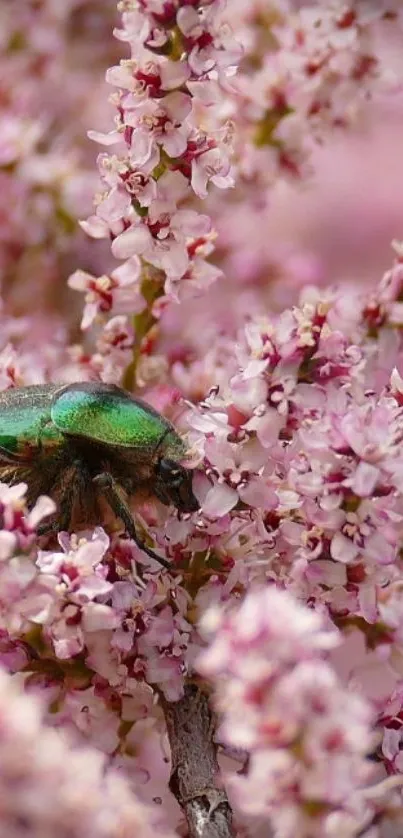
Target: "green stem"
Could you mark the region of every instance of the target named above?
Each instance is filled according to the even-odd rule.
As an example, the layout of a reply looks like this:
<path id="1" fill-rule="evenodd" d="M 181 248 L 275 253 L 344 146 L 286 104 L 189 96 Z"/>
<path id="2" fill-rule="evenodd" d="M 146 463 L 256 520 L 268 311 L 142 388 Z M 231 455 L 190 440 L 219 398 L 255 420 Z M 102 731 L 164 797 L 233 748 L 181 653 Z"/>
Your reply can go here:
<path id="1" fill-rule="evenodd" d="M 155 301 L 163 294 L 164 285 L 159 272 L 153 275 L 149 266 L 144 263 L 143 273 L 143 277 L 141 285 L 141 292 L 147 304 L 146 310 L 133 317 L 134 339 L 133 354 L 130 362 L 124 373 L 122 384 L 125 389 L 132 391 L 135 389 L 137 368 L 141 354 L 141 350 L 143 341 L 157 321 L 152 312 Z"/>

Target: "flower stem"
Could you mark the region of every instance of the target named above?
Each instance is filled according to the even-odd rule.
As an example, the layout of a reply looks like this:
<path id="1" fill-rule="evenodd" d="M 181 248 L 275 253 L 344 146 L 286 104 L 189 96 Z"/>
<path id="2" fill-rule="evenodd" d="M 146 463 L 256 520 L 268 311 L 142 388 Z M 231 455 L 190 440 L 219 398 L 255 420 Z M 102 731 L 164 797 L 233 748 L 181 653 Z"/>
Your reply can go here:
<path id="1" fill-rule="evenodd" d="M 232 812 L 225 791 L 216 785 L 216 780 L 219 770 L 216 753 L 216 746 L 213 739 L 215 726 L 214 719 L 207 696 L 195 685 L 188 684 L 185 689 L 183 698 L 176 702 L 170 703 L 162 699 L 171 750 L 172 766 L 169 786 L 186 816 L 190 838 L 229 838 L 233 835 L 232 824 Z"/>

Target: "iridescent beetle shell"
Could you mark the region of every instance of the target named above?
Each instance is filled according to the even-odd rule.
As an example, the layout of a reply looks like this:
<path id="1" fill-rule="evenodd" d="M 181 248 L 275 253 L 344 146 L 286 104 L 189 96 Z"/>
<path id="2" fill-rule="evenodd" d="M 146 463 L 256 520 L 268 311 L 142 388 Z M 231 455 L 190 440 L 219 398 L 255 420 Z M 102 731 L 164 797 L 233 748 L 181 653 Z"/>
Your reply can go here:
<path id="1" fill-rule="evenodd" d="M 193 512 L 199 507 L 192 488 L 192 472 L 181 463 L 186 459 L 187 450 L 184 442 L 170 422 L 151 407 L 117 386 L 96 382 L 61 385 L 52 384 L 27 387 L 0 392 L 0 480 L 10 483 L 25 481 L 28 485 L 28 502 L 33 503 L 40 494 L 49 494 L 59 505 L 58 523 L 61 529 L 101 520 L 100 495 L 106 497 L 115 514 L 122 518 L 129 533 L 146 551 L 165 564 L 139 541 L 129 510 L 122 496 L 122 491 L 129 496 L 138 493 L 153 495 L 167 505 L 173 503 L 181 512 Z"/>

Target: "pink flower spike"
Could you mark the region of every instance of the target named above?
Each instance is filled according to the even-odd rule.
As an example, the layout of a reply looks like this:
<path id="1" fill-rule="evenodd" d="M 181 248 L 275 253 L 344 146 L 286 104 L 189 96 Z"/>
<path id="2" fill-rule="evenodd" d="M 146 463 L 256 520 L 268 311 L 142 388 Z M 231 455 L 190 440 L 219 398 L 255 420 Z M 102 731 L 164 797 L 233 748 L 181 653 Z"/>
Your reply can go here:
<path id="1" fill-rule="evenodd" d="M 117 109 L 116 128 L 108 133 L 90 131 L 90 138 L 107 147 L 112 146 L 114 153 L 104 152 L 97 159 L 104 192 L 97 200 L 96 215 L 81 223 L 83 228 L 92 237 L 110 239 L 113 257 L 122 260 L 137 256 L 165 275 L 160 281 L 166 296 L 176 301 L 187 299 L 203 290 L 221 274 L 220 269 L 202 265 L 201 257 L 211 254 L 213 237 L 211 221 L 196 210 L 182 207 L 181 202 L 193 194 L 206 198 L 208 183 L 221 189 L 234 185 L 230 165 L 231 137 L 222 103 L 226 77 L 231 77 L 242 52 L 233 40 L 228 26 L 221 19 L 221 3 L 149 3 L 142 0 L 138 5 L 122 6 L 122 27 L 115 31 L 116 38 L 130 43 L 131 57 L 108 69 L 106 79 L 116 90 L 111 98 Z M 96 301 L 88 301 L 84 322 L 85 329 L 96 319 L 98 311 Z M 168 46 L 176 25 L 181 44 L 180 54 L 171 57 Z M 210 247 L 201 241 L 205 236 L 210 236 Z"/>
<path id="2" fill-rule="evenodd" d="M 228 778 L 236 803 L 244 814 L 267 817 L 275 833 L 290 836 L 297 831 L 313 793 L 320 806 L 312 815 L 315 834 L 326 834 L 332 812 L 339 811 L 341 818 L 351 806 L 356 812 L 359 824 L 366 807 L 361 785 L 370 778 L 371 766 L 367 758 L 371 740 L 370 724 L 373 714 L 367 702 L 340 682 L 325 656 L 339 642 L 336 632 L 325 629 L 319 616 L 294 600 L 288 593 L 270 586 L 249 593 L 240 605 L 227 609 L 213 605 L 202 620 L 201 628 L 211 639 L 210 645 L 199 657 L 198 665 L 201 672 L 213 681 L 217 708 L 222 715 L 221 739 L 230 746 L 247 750 L 249 770 Z M 289 813 L 288 826 L 284 832 L 284 806 Z"/>

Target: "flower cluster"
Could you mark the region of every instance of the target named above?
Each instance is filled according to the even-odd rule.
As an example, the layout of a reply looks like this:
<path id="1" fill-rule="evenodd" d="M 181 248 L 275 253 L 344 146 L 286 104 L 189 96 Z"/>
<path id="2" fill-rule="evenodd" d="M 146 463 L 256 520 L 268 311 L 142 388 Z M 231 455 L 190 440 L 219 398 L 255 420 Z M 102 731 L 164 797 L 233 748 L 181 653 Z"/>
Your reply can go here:
<path id="1" fill-rule="evenodd" d="M 301 306 L 275 317 L 252 321 L 238 343 L 239 370 L 230 370 L 229 379 L 190 415 L 191 439 L 202 454 L 205 472 L 196 479 L 199 498 L 206 518 L 231 515 L 224 539 L 214 548 L 225 562 L 247 557 L 251 575 L 267 575 L 284 580 L 307 599 L 328 605 L 336 621 L 352 613 L 364 617 L 367 625 L 386 622 L 382 612 L 393 588 L 383 588 L 399 579 L 398 565 L 402 526 L 402 490 L 400 474 L 401 406 L 401 379 L 396 370 L 401 354 L 400 330 L 391 328 L 399 313 L 401 264 L 397 262 L 372 299 L 364 301 L 356 294 L 350 296 L 307 294 Z"/>
<path id="2" fill-rule="evenodd" d="M 364 102 L 391 91 L 397 92 L 401 87 L 398 78 L 379 49 L 379 33 L 401 21 L 399 4 L 346 3 L 342 0 L 333 0 L 325 5 L 308 5 L 288 14 L 274 13 L 271 20 L 265 20 L 264 11 L 254 16 L 249 10 L 244 14 L 250 28 L 255 30 L 265 26 L 270 28 L 273 38 L 271 51 L 255 37 L 254 48 L 258 69 L 251 73 L 249 65 L 234 83 L 239 97 L 240 120 L 244 125 L 246 145 L 239 152 L 240 164 L 249 179 L 255 175 L 265 178 L 266 183 L 274 183 L 278 169 L 284 175 L 301 178 L 306 171 L 309 155 L 316 144 L 321 143 L 329 130 L 349 127 L 358 120 Z"/>
<path id="3" fill-rule="evenodd" d="M 100 527 L 87 537 L 59 535 L 60 551 L 40 551 L 35 555 L 35 528 L 42 518 L 54 511 L 54 502 L 42 497 L 31 512 L 27 512 L 24 497 L 27 485 L 21 484 L 11 488 L 0 483 L 0 500 L 2 515 L 0 542 L 2 561 L 0 572 L 1 629 L 8 659 L 15 645 L 16 661 L 27 666 L 39 657 L 54 661 L 53 676 L 57 679 L 59 663 L 81 656 L 83 678 L 90 684 L 95 675 L 107 677 L 111 685 L 126 693 L 135 692 L 137 679 L 157 684 L 168 699 L 178 699 L 183 691 L 183 676 L 187 669 L 186 650 L 192 628 L 185 617 L 190 598 L 167 574 L 157 586 L 152 573 L 147 584 L 139 582 L 135 570 L 136 547 L 129 542 L 111 541 Z M 22 640 L 25 644 L 25 654 L 21 659 Z"/>
<path id="4" fill-rule="evenodd" d="M 112 254 L 125 263 L 109 276 L 94 277 L 78 270 L 70 277 L 69 286 L 86 292 L 86 306 L 82 327 L 87 328 L 97 314 L 130 309 L 134 314 L 142 312 L 147 304 L 143 294 L 148 295 L 148 305 L 163 294 L 176 300 L 204 290 L 220 275 L 220 271 L 205 260 L 213 248 L 210 218 L 182 205 L 190 196 L 206 197 L 209 183 L 223 189 L 233 184 L 230 168 L 230 135 L 220 97 L 225 80 L 241 54 L 227 27 L 217 24 L 218 1 L 183 3 L 122 2 L 122 26 L 115 35 L 130 45 L 131 56 L 108 70 L 107 81 L 118 89 L 112 98 L 117 110 L 116 129 L 109 134 L 91 131 L 90 138 L 113 148 L 113 153 L 102 153 L 97 160 L 103 188 L 97 200 L 95 214 L 81 225 L 90 236 L 112 239 Z"/>
<path id="5" fill-rule="evenodd" d="M 36 700 L 23 694 L 11 677 L 0 670 L 0 766 L 1 826 L 3 834 L 15 838 L 55 838 L 61 834 L 75 838 L 84 834 L 90 838 L 124 838 L 135 835 L 145 838 L 171 834 L 159 824 L 159 810 L 149 808 L 137 800 L 127 782 L 115 772 L 105 772 L 104 759 L 95 749 L 75 749 L 61 733 L 46 728 L 42 721 L 40 707 Z"/>
<path id="6" fill-rule="evenodd" d="M 227 294 L 227 306 L 232 305 L 231 292 L 237 279 L 237 295 L 245 285 L 261 307 L 284 307 L 297 298 L 298 290 L 303 284 L 329 281 L 317 253 L 309 247 L 323 216 L 330 215 L 332 241 L 338 239 L 333 224 L 343 223 L 344 210 L 327 201 L 326 183 L 323 194 L 304 203 L 301 187 L 315 179 L 317 188 L 322 175 L 337 169 L 342 201 L 346 201 L 351 175 L 347 147 L 353 148 L 352 137 L 360 137 L 376 160 L 368 165 L 374 196 L 385 189 L 385 176 L 378 183 L 372 172 L 388 153 L 381 135 L 374 137 L 374 126 L 386 124 L 388 112 L 401 109 L 401 65 L 395 61 L 391 43 L 401 37 L 403 17 L 400 3 L 345 2 L 341 0 L 323 3 L 265 2 L 261 0 L 246 3 L 230 0 L 224 13 L 244 47 L 244 60 L 226 95 L 232 104 L 232 119 L 236 127 L 234 138 L 234 156 L 237 175 L 235 188 L 229 196 L 215 196 L 209 206 L 224 257 L 219 264 L 231 281 Z M 313 226 L 307 243 L 305 224 Z M 319 229 L 315 250 L 321 250 Z M 351 209 L 354 227 L 358 224 Z M 316 212 L 318 219 L 308 218 Z M 291 215 L 297 229 L 290 222 Z"/>
<path id="7" fill-rule="evenodd" d="M 0 832 L 52 836 L 61 822 L 71 834 L 125 836 L 154 829 L 154 814 L 137 801 L 158 803 L 169 826 L 196 834 L 182 823 L 193 803 L 185 795 L 170 721 L 200 688 L 206 713 L 210 681 L 221 717 L 217 740 L 229 769 L 222 779 L 247 830 L 263 815 L 280 838 L 378 836 L 388 818 L 402 823 L 403 657 L 402 541 L 403 537 L 403 244 L 395 242 L 396 261 L 377 287 L 364 294 L 342 274 L 339 288 L 325 288 L 318 259 L 287 253 L 268 231 L 269 202 L 277 185 L 295 191 L 336 128 L 351 129 L 395 83 L 381 39 L 399 32 L 402 14 L 397 1 L 313 4 L 259 0 L 121 0 L 116 40 L 131 52 L 118 63 L 112 46 L 106 82 L 114 88 L 115 130 L 103 133 L 109 119 L 91 80 L 99 62 L 103 28 L 113 14 L 101 0 L 27 1 L 14 17 L 0 9 L 0 36 L 8 68 L 0 85 L 0 214 L 4 214 L 0 252 L 5 291 L 0 313 L 0 390 L 46 381 L 100 380 L 146 389 L 146 399 L 187 434 L 198 512 L 181 515 L 152 499 L 130 498 L 138 530 L 171 565 L 163 569 L 120 532 L 105 503 L 95 530 L 39 537 L 38 524 L 55 509 L 48 497 L 27 508 L 25 484 L 0 486 L 0 661 L 28 693 L 40 693 L 47 714 L 45 724 L 5 674 L 0 676 L 0 780 Z M 78 209 L 85 214 L 94 177 L 89 175 L 81 114 L 100 130 L 88 133 L 104 147 L 97 161 L 101 181 L 93 213 L 81 227 L 99 243 L 90 250 L 73 222 Z M 370 768 L 376 759 L 387 778 L 374 787 Z M 273 312 L 273 284 L 281 276 L 283 298 Z M 80 751 L 63 740 L 66 730 L 81 747 L 85 740 L 96 752 Z M 83 312 L 64 302 L 82 292 Z M 223 234 L 216 250 L 213 222 Z M 224 203 L 216 196 L 235 184 Z M 108 757 L 109 774 L 96 750 Z M 212 645 L 200 653 L 206 635 Z"/>
<path id="8" fill-rule="evenodd" d="M 276 836 L 336 835 L 332 821 L 343 835 L 357 834 L 366 808 L 358 790 L 370 779 L 370 762 L 365 758 L 371 746 L 371 709 L 362 698 L 343 687 L 324 656 L 338 642 L 337 633 L 324 628 L 318 615 L 299 604 L 286 592 L 271 587 L 258 592 L 250 592 L 240 606 L 226 613 L 217 607 L 207 613 L 203 621 L 205 628 L 213 638 L 209 649 L 202 654 L 199 664 L 202 673 L 212 678 L 216 686 L 217 705 L 223 716 L 220 736 L 227 745 L 246 750 L 249 757 L 247 766 L 241 775 L 231 778 L 230 785 L 240 809 L 250 814 L 269 816 Z M 356 819 L 356 832 L 350 828 Z"/>
<path id="9" fill-rule="evenodd" d="M 254 318 L 239 337 L 236 355 L 217 352 L 217 363 L 225 358 L 225 373 L 217 367 L 221 383 L 204 402 L 189 412 L 190 438 L 204 467 L 195 472 L 194 487 L 201 504 L 201 513 L 180 518 L 144 508 L 147 528 L 172 564 L 172 575 L 156 568 L 129 542 L 107 537 L 102 529 L 79 537 L 59 536 L 60 550 L 34 552 L 32 532 L 41 509 L 34 513 L 28 542 L 21 541 L 22 504 L 23 488 L 2 489 L 4 558 L 1 569 L 2 655 L 9 668 L 31 672 L 27 683 L 45 690 L 60 723 L 72 725 L 131 773 L 155 777 L 156 767 L 130 755 L 145 718 L 152 739 L 161 734 L 161 717 L 151 698 L 155 688 L 170 701 L 179 699 L 201 641 L 193 626 L 211 604 L 238 600 L 253 585 L 278 584 L 319 611 L 346 633 L 359 630 L 385 670 L 401 676 L 403 612 L 400 569 L 403 510 L 401 472 L 402 406 L 403 383 L 397 369 L 401 364 L 401 246 L 396 243 L 397 260 L 373 295 L 364 299 L 360 293 L 305 291 L 300 305 L 276 317 Z M 398 732 L 386 702 L 380 703 L 378 716 L 385 742 L 378 756 L 389 770 L 397 771 Z M 314 682 L 321 683 L 323 692 L 338 695 L 338 679 L 316 660 Z M 332 722 L 330 703 L 323 712 L 323 722 Z M 266 807 L 260 785 L 255 798 Z M 361 823 L 361 796 L 358 811 L 350 811 Z M 137 578 L 136 565 L 143 568 L 144 581 Z M 258 785 L 258 774 L 250 773 L 251 783 Z M 257 623 L 240 617 L 241 625 Z"/>

